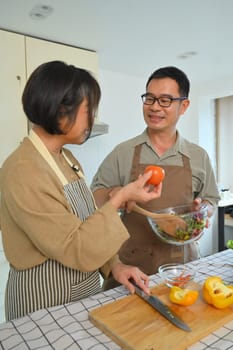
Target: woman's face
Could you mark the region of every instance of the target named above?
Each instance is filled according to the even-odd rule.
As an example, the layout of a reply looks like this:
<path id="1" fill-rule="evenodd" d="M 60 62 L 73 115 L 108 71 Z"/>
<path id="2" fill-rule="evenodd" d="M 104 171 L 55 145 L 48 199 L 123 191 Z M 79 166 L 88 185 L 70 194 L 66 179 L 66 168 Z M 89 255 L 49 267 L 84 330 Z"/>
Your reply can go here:
<path id="1" fill-rule="evenodd" d="M 70 144 L 82 144 L 86 139 L 89 133 L 89 126 L 88 121 L 89 115 L 89 111 L 87 99 L 84 99 L 82 103 L 80 105 L 77 112 L 74 124 L 70 127 L 67 122 L 68 122 L 68 118 L 64 117 L 61 122 L 61 128 L 64 132 L 64 134 L 62 135 L 65 139 L 65 143 Z"/>

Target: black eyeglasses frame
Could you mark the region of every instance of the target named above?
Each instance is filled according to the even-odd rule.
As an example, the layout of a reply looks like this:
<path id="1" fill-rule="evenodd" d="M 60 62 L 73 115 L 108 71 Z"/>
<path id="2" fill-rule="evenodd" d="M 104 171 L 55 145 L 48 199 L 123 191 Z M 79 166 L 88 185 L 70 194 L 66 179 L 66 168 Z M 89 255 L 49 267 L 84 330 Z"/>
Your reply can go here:
<path id="1" fill-rule="evenodd" d="M 188 98 L 186 97 L 178 97 L 164 96 L 156 97 L 147 93 L 143 94 L 141 96 L 143 104 L 148 105 L 152 105 L 157 101 L 160 107 L 170 107 L 173 101 L 182 101 Z M 162 98 L 166 98 L 170 100 L 168 104 L 164 105 L 165 104 L 161 103 L 161 99 L 164 99 Z M 144 101 L 145 97 L 150 97 L 152 99 L 152 103 L 147 103 Z"/>

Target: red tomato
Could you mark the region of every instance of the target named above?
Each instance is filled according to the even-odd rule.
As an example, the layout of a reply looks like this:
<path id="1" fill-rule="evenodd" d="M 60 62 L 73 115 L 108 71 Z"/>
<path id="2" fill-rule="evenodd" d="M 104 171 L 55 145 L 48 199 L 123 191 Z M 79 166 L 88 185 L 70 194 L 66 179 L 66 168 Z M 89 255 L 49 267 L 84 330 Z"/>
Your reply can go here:
<path id="1" fill-rule="evenodd" d="M 145 173 L 149 171 L 152 171 L 152 174 L 150 178 L 147 182 L 147 184 L 156 185 L 160 184 L 160 182 L 162 182 L 165 176 L 165 172 L 164 169 L 158 166 L 152 165 L 145 167 Z"/>

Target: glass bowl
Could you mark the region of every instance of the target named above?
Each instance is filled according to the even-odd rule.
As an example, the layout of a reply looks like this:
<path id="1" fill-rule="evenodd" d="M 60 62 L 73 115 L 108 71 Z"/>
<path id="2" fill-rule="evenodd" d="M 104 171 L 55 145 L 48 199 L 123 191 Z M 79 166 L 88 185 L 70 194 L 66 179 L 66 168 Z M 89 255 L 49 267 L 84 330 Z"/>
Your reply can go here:
<path id="1" fill-rule="evenodd" d="M 186 288 L 188 284 L 192 281 L 193 281 L 195 274 L 194 270 L 190 268 L 183 264 L 175 263 L 169 263 L 171 264 L 166 264 L 159 266 L 158 271 L 159 274 L 163 281 L 163 283 L 169 287 L 176 286 L 182 288 Z"/>
<path id="2" fill-rule="evenodd" d="M 165 214 L 163 213 L 172 214 L 165 218 L 156 218 L 147 217 L 150 225 L 157 236 L 163 241 L 170 244 L 178 245 L 182 245 L 190 243 L 200 238 L 203 234 L 206 226 L 208 206 L 204 204 L 198 206 L 193 204 L 189 204 L 191 205 L 186 205 L 173 207 L 164 209 L 160 211 L 155 211 L 158 213 Z"/>

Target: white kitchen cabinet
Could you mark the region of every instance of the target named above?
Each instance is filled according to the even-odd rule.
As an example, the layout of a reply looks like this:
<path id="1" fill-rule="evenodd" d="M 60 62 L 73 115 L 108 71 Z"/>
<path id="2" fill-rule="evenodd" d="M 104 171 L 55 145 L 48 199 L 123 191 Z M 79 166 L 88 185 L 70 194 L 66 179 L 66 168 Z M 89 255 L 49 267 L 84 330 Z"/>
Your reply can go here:
<path id="1" fill-rule="evenodd" d="M 1 230 L 0 232 L 0 323 L 5 322 L 4 302 L 5 290 L 9 269 L 9 265 L 6 259 L 4 252 L 3 253 L 2 243 Z"/>
<path id="2" fill-rule="evenodd" d="M 23 138 L 28 132 L 28 122 L 25 116 L 22 108 L 21 99 L 23 91 L 26 81 L 34 69 L 42 63 L 54 60 L 61 60 L 74 65 L 89 70 L 97 79 L 98 73 L 98 60 L 96 52 L 81 49 L 62 44 L 47 41 L 40 39 L 30 37 L 20 34 L 0 30 L 0 43 L 1 47 L 0 54 L 1 63 L 0 68 L 0 94 L 1 98 L 0 121 L 0 167 L 6 158 L 19 144 Z"/>
<path id="3" fill-rule="evenodd" d="M 0 31 L 0 62 L 1 60 L 0 69 L 0 114 L 0 168 L 5 158 L 19 145 L 19 144 L 23 137 L 27 132 L 27 121 L 22 110 L 21 99 L 22 92 L 25 85 L 26 78 L 25 59 L 25 41 L 24 36 L 3 31 Z"/>
<path id="4" fill-rule="evenodd" d="M 60 44 L 43 40 L 30 37 L 26 37 L 26 41 L 27 73 L 27 77 L 31 74 L 33 70 L 41 64 L 49 61 L 58 60 L 63 61 L 69 64 L 72 64 L 78 67 L 83 68 L 89 71 L 97 78 L 98 72 L 98 63 L 97 56 L 96 52 L 89 51 L 78 48 Z"/>

